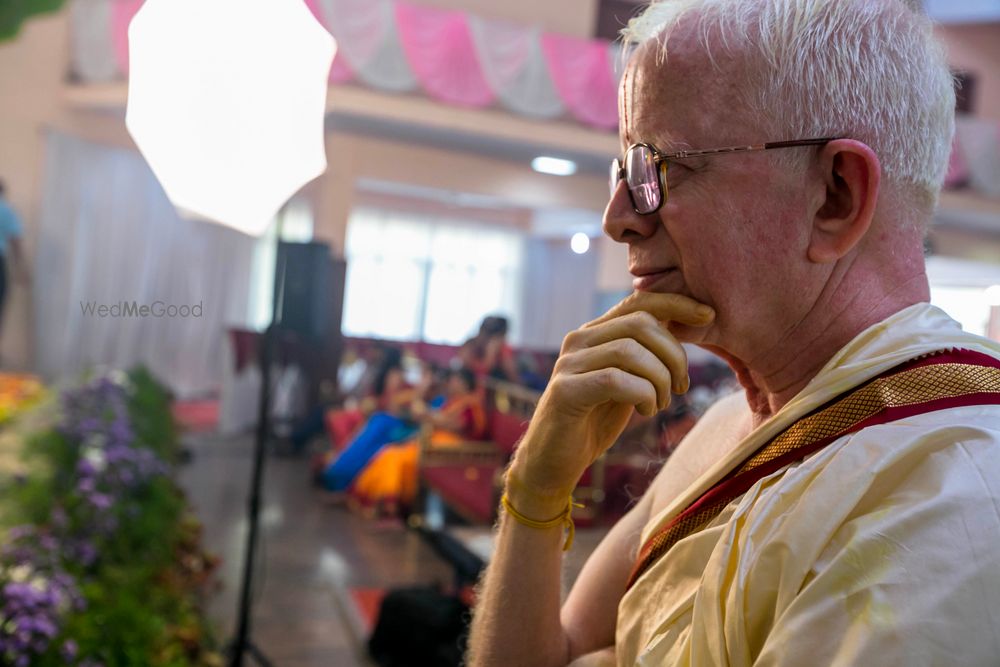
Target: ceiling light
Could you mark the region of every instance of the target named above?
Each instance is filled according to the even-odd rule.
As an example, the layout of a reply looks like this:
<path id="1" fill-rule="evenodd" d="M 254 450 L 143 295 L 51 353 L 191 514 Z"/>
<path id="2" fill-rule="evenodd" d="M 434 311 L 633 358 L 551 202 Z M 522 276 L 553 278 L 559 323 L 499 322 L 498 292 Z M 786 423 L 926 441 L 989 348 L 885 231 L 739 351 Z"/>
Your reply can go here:
<path id="1" fill-rule="evenodd" d="M 261 234 L 281 207 L 300 187 L 325 171 L 324 122 L 328 75 L 336 47 L 333 39 L 302 2 L 227 0 L 147 0 L 129 26 L 129 87 L 126 126 L 174 206 L 250 234 Z"/>
<path id="2" fill-rule="evenodd" d="M 574 161 L 559 158 L 544 156 L 540 156 L 533 159 L 531 165 L 536 172 L 561 176 L 567 176 L 575 174 L 577 170 L 577 165 Z"/>
<path id="3" fill-rule="evenodd" d="M 582 232 L 578 232 L 572 236 L 570 245 L 572 250 L 577 254 L 584 254 L 589 250 L 590 244 L 590 240 L 588 236 Z"/>

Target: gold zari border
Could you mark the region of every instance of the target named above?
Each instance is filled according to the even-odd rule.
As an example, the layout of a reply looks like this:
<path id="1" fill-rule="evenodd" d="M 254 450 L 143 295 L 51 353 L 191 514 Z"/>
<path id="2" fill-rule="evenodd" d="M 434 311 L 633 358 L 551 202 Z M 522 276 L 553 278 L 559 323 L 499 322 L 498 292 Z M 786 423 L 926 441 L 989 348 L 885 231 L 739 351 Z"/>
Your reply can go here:
<path id="1" fill-rule="evenodd" d="M 744 474 L 783 456 L 824 439 L 834 439 L 888 408 L 898 408 L 974 394 L 1000 394 L 1000 369 L 972 364 L 942 363 L 923 366 L 873 380 L 821 411 L 799 420 L 760 449 L 741 466 L 733 476 Z M 629 581 L 629 587 L 660 557 L 679 541 L 719 515 L 732 499 L 720 500 L 668 526 L 647 541 Z"/>

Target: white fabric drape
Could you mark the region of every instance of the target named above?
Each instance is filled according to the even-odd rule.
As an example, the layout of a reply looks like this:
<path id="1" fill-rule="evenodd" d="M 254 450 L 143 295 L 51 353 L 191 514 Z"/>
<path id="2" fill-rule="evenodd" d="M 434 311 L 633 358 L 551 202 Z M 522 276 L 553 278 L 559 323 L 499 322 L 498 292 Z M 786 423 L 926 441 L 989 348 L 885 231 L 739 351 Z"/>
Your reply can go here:
<path id="1" fill-rule="evenodd" d="M 119 77 L 119 69 L 109 31 L 111 23 L 111 7 L 107 0 L 74 0 L 71 6 L 72 45 L 71 58 L 71 68 L 74 75 L 84 82 L 96 83 L 112 81 Z"/>
<path id="2" fill-rule="evenodd" d="M 541 30 L 536 27 L 527 27 L 501 21 L 489 21 L 470 14 L 469 24 L 484 75 L 501 103 L 509 109 L 519 114 L 544 118 L 555 118 L 565 113 L 565 107 L 559 97 L 551 80 L 541 47 Z"/>
<path id="3" fill-rule="evenodd" d="M 393 5 L 387 0 L 317 0 L 326 26 L 337 41 L 339 52 L 360 81 L 374 88 L 394 92 L 407 92 L 416 90 L 418 83 L 407 61 L 399 40 Z"/>
<path id="4" fill-rule="evenodd" d="M 52 131 L 47 138 L 46 168 L 36 264 L 39 268 L 34 289 L 39 370 L 49 379 L 78 372 L 94 364 L 125 368 L 142 362 L 181 396 L 201 394 L 218 387 L 221 377 L 224 329 L 228 326 L 245 326 L 248 313 L 247 291 L 255 239 L 223 227 L 180 218 L 142 157 L 133 151 L 96 145 Z M 202 306 L 200 317 L 105 317 L 83 311 L 88 304 L 109 305 L 133 301 L 140 305 Z"/>

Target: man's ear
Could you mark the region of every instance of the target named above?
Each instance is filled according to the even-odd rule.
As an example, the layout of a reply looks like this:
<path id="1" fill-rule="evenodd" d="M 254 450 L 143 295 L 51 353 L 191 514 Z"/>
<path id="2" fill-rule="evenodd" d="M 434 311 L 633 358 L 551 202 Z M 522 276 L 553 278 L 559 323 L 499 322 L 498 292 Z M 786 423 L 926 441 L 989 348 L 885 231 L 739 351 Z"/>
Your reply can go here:
<path id="1" fill-rule="evenodd" d="M 874 216 L 879 190 L 881 169 L 878 157 L 870 147 L 858 141 L 849 139 L 839 139 L 830 142 L 823 147 L 819 156 L 822 180 L 825 187 L 825 197 L 815 215 L 808 251 L 809 260 L 816 263 L 826 263 L 835 262 L 850 252 L 866 234 Z"/>

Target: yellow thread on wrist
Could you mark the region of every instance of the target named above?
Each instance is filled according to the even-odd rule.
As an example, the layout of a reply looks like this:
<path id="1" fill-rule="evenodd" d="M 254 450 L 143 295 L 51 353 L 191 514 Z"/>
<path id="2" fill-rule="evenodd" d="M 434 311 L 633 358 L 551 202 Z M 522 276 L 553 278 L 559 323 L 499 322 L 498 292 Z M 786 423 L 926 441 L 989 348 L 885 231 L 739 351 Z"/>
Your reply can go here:
<path id="1" fill-rule="evenodd" d="M 516 510 L 510 502 L 508 495 L 504 493 L 501 499 L 501 503 L 506 512 L 519 523 L 528 527 L 539 529 L 551 528 L 563 525 L 568 530 L 567 539 L 563 547 L 563 551 L 568 551 L 572 545 L 575 533 L 575 526 L 571 516 L 573 507 L 583 507 L 583 505 L 574 502 L 572 496 L 570 496 L 565 510 L 555 517 L 546 521 L 538 521 L 525 516 Z"/>

